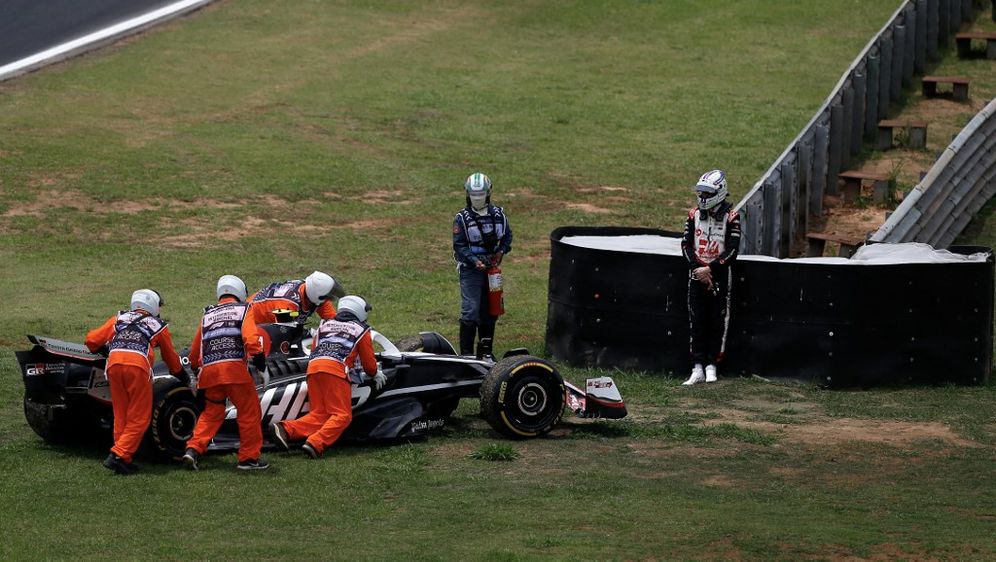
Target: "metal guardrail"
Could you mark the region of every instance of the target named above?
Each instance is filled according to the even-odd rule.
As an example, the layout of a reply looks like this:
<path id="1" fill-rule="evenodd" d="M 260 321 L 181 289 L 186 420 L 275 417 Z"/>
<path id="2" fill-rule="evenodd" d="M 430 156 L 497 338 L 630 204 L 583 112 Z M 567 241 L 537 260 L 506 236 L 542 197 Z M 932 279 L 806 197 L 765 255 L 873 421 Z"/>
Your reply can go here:
<path id="1" fill-rule="evenodd" d="M 807 125 L 736 206 L 744 216 L 743 253 L 787 257 L 804 244 L 810 217 L 821 215 L 823 194 L 838 194 L 837 178 L 861 149 L 862 138 L 874 136 L 879 121 L 888 117 L 891 102 L 899 101 L 903 87 L 911 85 L 914 75 L 922 75 L 928 61 L 937 60 L 938 48 L 948 45 L 962 21 L 971 21 L 973 0 L 906 0 L 894 13 L 887 23 L 870 41 L 841 78 L 827 99 Z"/>
<path id="2" fill-rule="evenodd" d="M 996 192 L 996 98 L 966 125 L 942 154 L 919 184 L 907 195 L 899 206 L 870 240 L 880 242 L 924 242 L 936 247 L 948 247 L 964 229 L 971 219 Z"/>

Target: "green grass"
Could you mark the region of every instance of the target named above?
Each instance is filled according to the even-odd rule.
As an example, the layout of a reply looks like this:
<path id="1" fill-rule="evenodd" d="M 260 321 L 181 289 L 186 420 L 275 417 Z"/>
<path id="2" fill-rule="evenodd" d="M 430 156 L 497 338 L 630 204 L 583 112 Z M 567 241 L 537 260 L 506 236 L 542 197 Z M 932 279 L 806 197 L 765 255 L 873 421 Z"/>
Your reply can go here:
<path id="1" fill-rule="evenodd" d="M 394 339 L 430 328 L 455 337 L 459 299 L 449 240 L 451 217 L 462 204 L 462 180 L 477 168 L 490 174 L 515 231 L 515 246 L 505 263 L 508 311 L 499 326 L 497 347 L 543 349 L 550 230 L 564 224 L 678 227 L 692 198 L 688 186 L 705 168 L 726 167 L 738 200 L 809 119 L 853 58 L 899 4 L 898 0 L 737 1 L 294 2 L 250 0 L 222 3 L 130 41 L 0 86 L 0 261 L 0 456 L 3 460 L 0 558 L 153 558 L 566 559 L 907 557 L 990 558 L 996 555 L 993 488 L 985 485 L 994 454 L 993 386 L 834 392 L 747 379 L 691 388 L 656 373 L 563 369 L 574 383 L 600 373 L 616 377 L 631 413 L 623 422 L 568 419 L 546 439 L 498 444 L 473 401 L 465 401 L 442 434 L 411 444 L 333 447 L 320 462 L 295 454 L 270 454 L 273 469 L 263 474 L 238 474 L 234 455 L 209 455 L 198 473 L 146 462 L 136 478 L 115 478 L 99 465 L 101 448 L 46 446 L 24 423 L 14 350 L 26 348 L 26 332 L 78 341 L 143 285 L 162 291 L 178 345 L 186 345 L 221 273 L 239 274 L 252 287 L 325 269 L 372 303 L 371 323 Z M 996 235 L 987 227 L 975 230 L 970 242 L 992 245 Z M 482 462 L 473 456 L 505 456 L 512 451 L 515 462 Z"/>

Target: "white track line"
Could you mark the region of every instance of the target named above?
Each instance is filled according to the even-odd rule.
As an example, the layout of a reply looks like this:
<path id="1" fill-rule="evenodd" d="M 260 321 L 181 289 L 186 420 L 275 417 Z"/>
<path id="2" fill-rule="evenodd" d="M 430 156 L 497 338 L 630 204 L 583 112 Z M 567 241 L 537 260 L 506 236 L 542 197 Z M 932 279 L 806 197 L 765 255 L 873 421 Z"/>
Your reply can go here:
<path id="1" fill-rule="evenodd" d="M 166 6 L 45 50 L 25 58 L 0 67 L 0 82 L 9 79 L 114 42 L 129 35 L 136 33 L 203 7 L 216 0 L 183 0 Z"/>

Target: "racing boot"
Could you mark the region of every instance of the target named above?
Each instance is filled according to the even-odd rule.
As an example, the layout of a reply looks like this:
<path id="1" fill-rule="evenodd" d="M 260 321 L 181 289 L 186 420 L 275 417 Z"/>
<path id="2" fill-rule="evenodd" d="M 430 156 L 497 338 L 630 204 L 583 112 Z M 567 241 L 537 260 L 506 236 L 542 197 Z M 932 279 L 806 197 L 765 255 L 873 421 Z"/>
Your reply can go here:
<path id="1" fill-rule="evenodd" d="M 460 321 L 460 334 L 459 339 L 460 351 L 460 355 L 474 355 L 474 348 L 475 334 L 477 327 L 475 323 Z"/>
<path id="2" fill-rule="evenodd" d="M 689 386 L 704 382 L 705 382 L 706 378 L 705 373 L 701 364 L 696 363 L 693 368 L 692 372 L 689 378 L 685 382 L 681 383 L 686 386 Z"/>
<path id="3" fill-rule="evenodd" d="M 478 359 L 494 359 L 493 354 L 493 340 L 495 329 L 495 324 L 481 324 L 478 329 L 480 335 L 480 339 L 478 343 L 477 356 Z"/>
<path id="4" fill-rule="evenodd" d="M 715 365 L 710 364 L 705 367 L 705 382 L 712 383 L 717 381 L 717 369 Z"/>

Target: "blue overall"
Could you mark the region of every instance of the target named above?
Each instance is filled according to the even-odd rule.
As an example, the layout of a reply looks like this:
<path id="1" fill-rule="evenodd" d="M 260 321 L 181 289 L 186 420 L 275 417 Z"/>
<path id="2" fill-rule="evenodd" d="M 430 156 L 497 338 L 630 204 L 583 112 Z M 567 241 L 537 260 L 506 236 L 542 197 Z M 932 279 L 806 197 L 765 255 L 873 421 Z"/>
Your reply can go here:
<path id="1" fill-rule="evenodd" d="M 480 259 L 488 266 L 496 253 L 508 254 L 511 250 L 512 232 L 502 208 L 489 204 L 485 215 L 479 215 L 468 206 L 457 213 L 454 219 L 453 232 L 453 247 L 459 275 L 461 296 L 461 305 L 460 318 L 461 323 L 489 326 L 494 325 L 498 318 L 488 313 L 487 299 L 488 295 L 487 275 L 485 271 L 476 269 L 475 262 Z"/>

